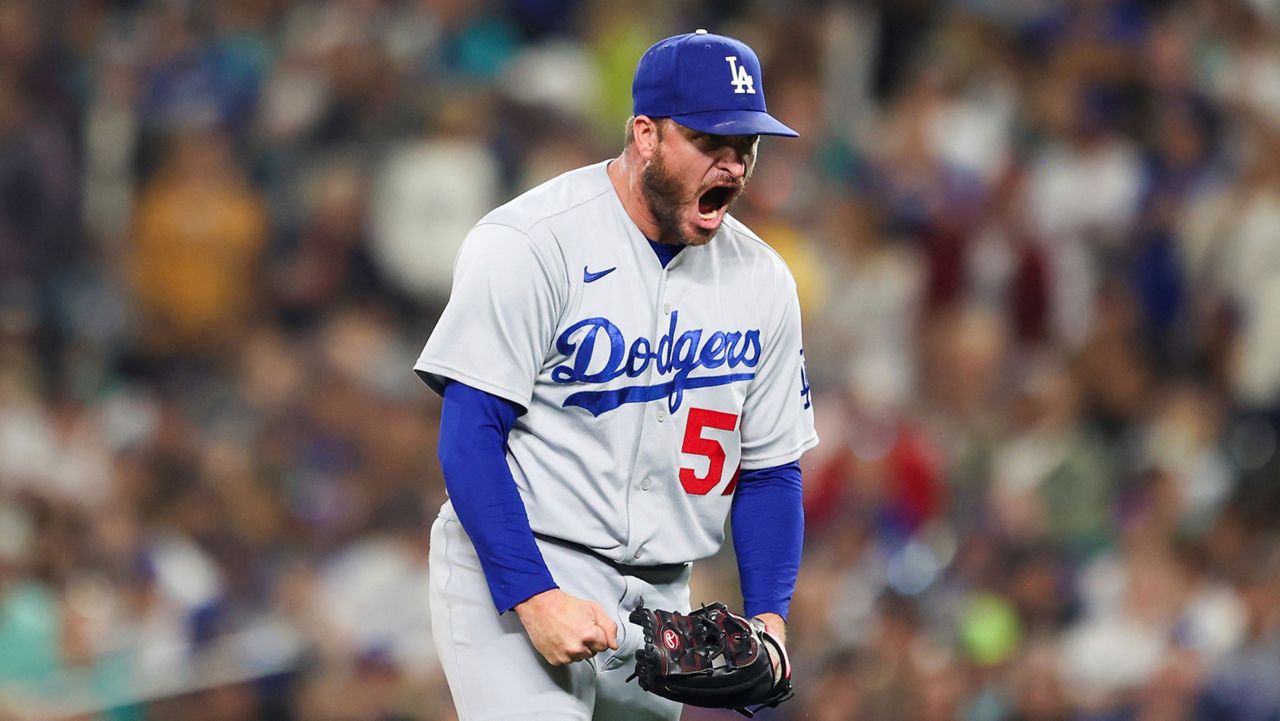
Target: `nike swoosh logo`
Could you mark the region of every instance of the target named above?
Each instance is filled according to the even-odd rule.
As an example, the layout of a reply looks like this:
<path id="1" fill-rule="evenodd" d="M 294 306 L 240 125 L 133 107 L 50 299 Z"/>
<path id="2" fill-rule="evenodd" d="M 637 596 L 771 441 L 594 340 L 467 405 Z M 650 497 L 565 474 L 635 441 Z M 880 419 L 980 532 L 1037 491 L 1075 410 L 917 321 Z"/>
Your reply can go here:
<path id="1" fill-rule="evenodd" d="M 616 266 L 597 272 L 592 272 L 588 270 L 587 266 L 584 266 L 583 279 L 585 283 L 591 283 L 603 277 L 616 270 Z"/>

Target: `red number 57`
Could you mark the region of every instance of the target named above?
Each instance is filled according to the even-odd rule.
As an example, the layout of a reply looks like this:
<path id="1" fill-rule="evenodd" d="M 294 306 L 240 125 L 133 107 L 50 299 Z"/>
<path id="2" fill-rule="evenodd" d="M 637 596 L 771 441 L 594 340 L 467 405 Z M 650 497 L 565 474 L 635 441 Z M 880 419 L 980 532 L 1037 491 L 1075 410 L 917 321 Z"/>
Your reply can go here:
<path id="1" fill-rule="evenodd" d="M 721 481 L 726 460 L 726 453 L 722 443 L 714 438 L 707 438 L 702 435 L 704 428 L 709 428 L 726 431 L 734 431 L 739 417 L 734 414 L 706 409 L 690 407 L 682 447 L 682 453 L 706 457 L 709 462 L 705 475 L 699 476 L 693 468 L 683 467 L 679 469 L 680 482 L 687 493 L 694 495 L 705 495 Z M 736 472 L 735 477 L 724 491 L 725 495 L 731 493 L 736 482 Z"/>

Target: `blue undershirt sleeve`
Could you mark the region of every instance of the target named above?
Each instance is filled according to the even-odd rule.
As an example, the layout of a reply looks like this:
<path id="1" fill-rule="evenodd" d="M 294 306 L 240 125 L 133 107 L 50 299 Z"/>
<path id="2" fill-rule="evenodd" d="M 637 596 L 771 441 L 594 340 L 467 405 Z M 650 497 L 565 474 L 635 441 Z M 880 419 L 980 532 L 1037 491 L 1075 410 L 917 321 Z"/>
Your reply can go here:
<path id="1" fill-rule="evenodd" d="M 445 388 L 438 449 L 447 491 L 455 512 L 476 549 L 495 607 L 501 614 L 538 593 L 557 587 L 535 542 L 526 510 L 506 461 L 506 441 L 518 414 L 518 407 L 508 401 L 458 382 L 452 382 Z"/>
<path id="2" fill-rule="evenodd" d="M 797 579 L 803 544 L 804 519 L 800 465 L 796 462 L 768 468 L 741 471 L 731 510 L 731 529 L 737 560 L 745 614 L 749 617 L 768 612 L 776 613 L 786 619 Z"/>

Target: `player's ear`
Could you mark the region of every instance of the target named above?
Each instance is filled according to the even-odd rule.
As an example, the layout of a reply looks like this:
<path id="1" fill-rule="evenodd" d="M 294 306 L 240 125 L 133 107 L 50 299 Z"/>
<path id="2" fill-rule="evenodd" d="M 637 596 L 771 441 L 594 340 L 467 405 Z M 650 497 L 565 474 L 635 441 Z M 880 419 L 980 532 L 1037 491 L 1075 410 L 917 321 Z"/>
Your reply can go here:
<path id="1" fill-rule="evenodd" d="M 661 121 L 644 115 L 636 115 L 632 122 L 630 130 L 632 134 L 631 140 L 641 159 L 647 161 L 655 157 L 660 142 L 661 130 Z"/>

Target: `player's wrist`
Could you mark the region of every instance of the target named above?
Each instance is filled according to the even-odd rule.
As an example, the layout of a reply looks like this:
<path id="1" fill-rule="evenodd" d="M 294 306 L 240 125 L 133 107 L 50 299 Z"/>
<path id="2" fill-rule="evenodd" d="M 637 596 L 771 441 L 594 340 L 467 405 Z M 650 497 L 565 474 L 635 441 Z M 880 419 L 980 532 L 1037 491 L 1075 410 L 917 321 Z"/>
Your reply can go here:
<path id="1" fill-rule="evenodd" d="M 522 620 L 531 613 L 536 613 L 542 609 L 554 604 L 558 596 L 562 593 L 558 587 L 555 586 L 536 593 L 511 607 Z"/>
<path id="2" fill-rule="evenodd" d="M 786 641 L 786 622 L 780 614 L 769 612 L 763 612 L 752 617 L 759 620 L 764 624 L 767 631 L 772 635 L 781 643 L 785 645 Z"/>

